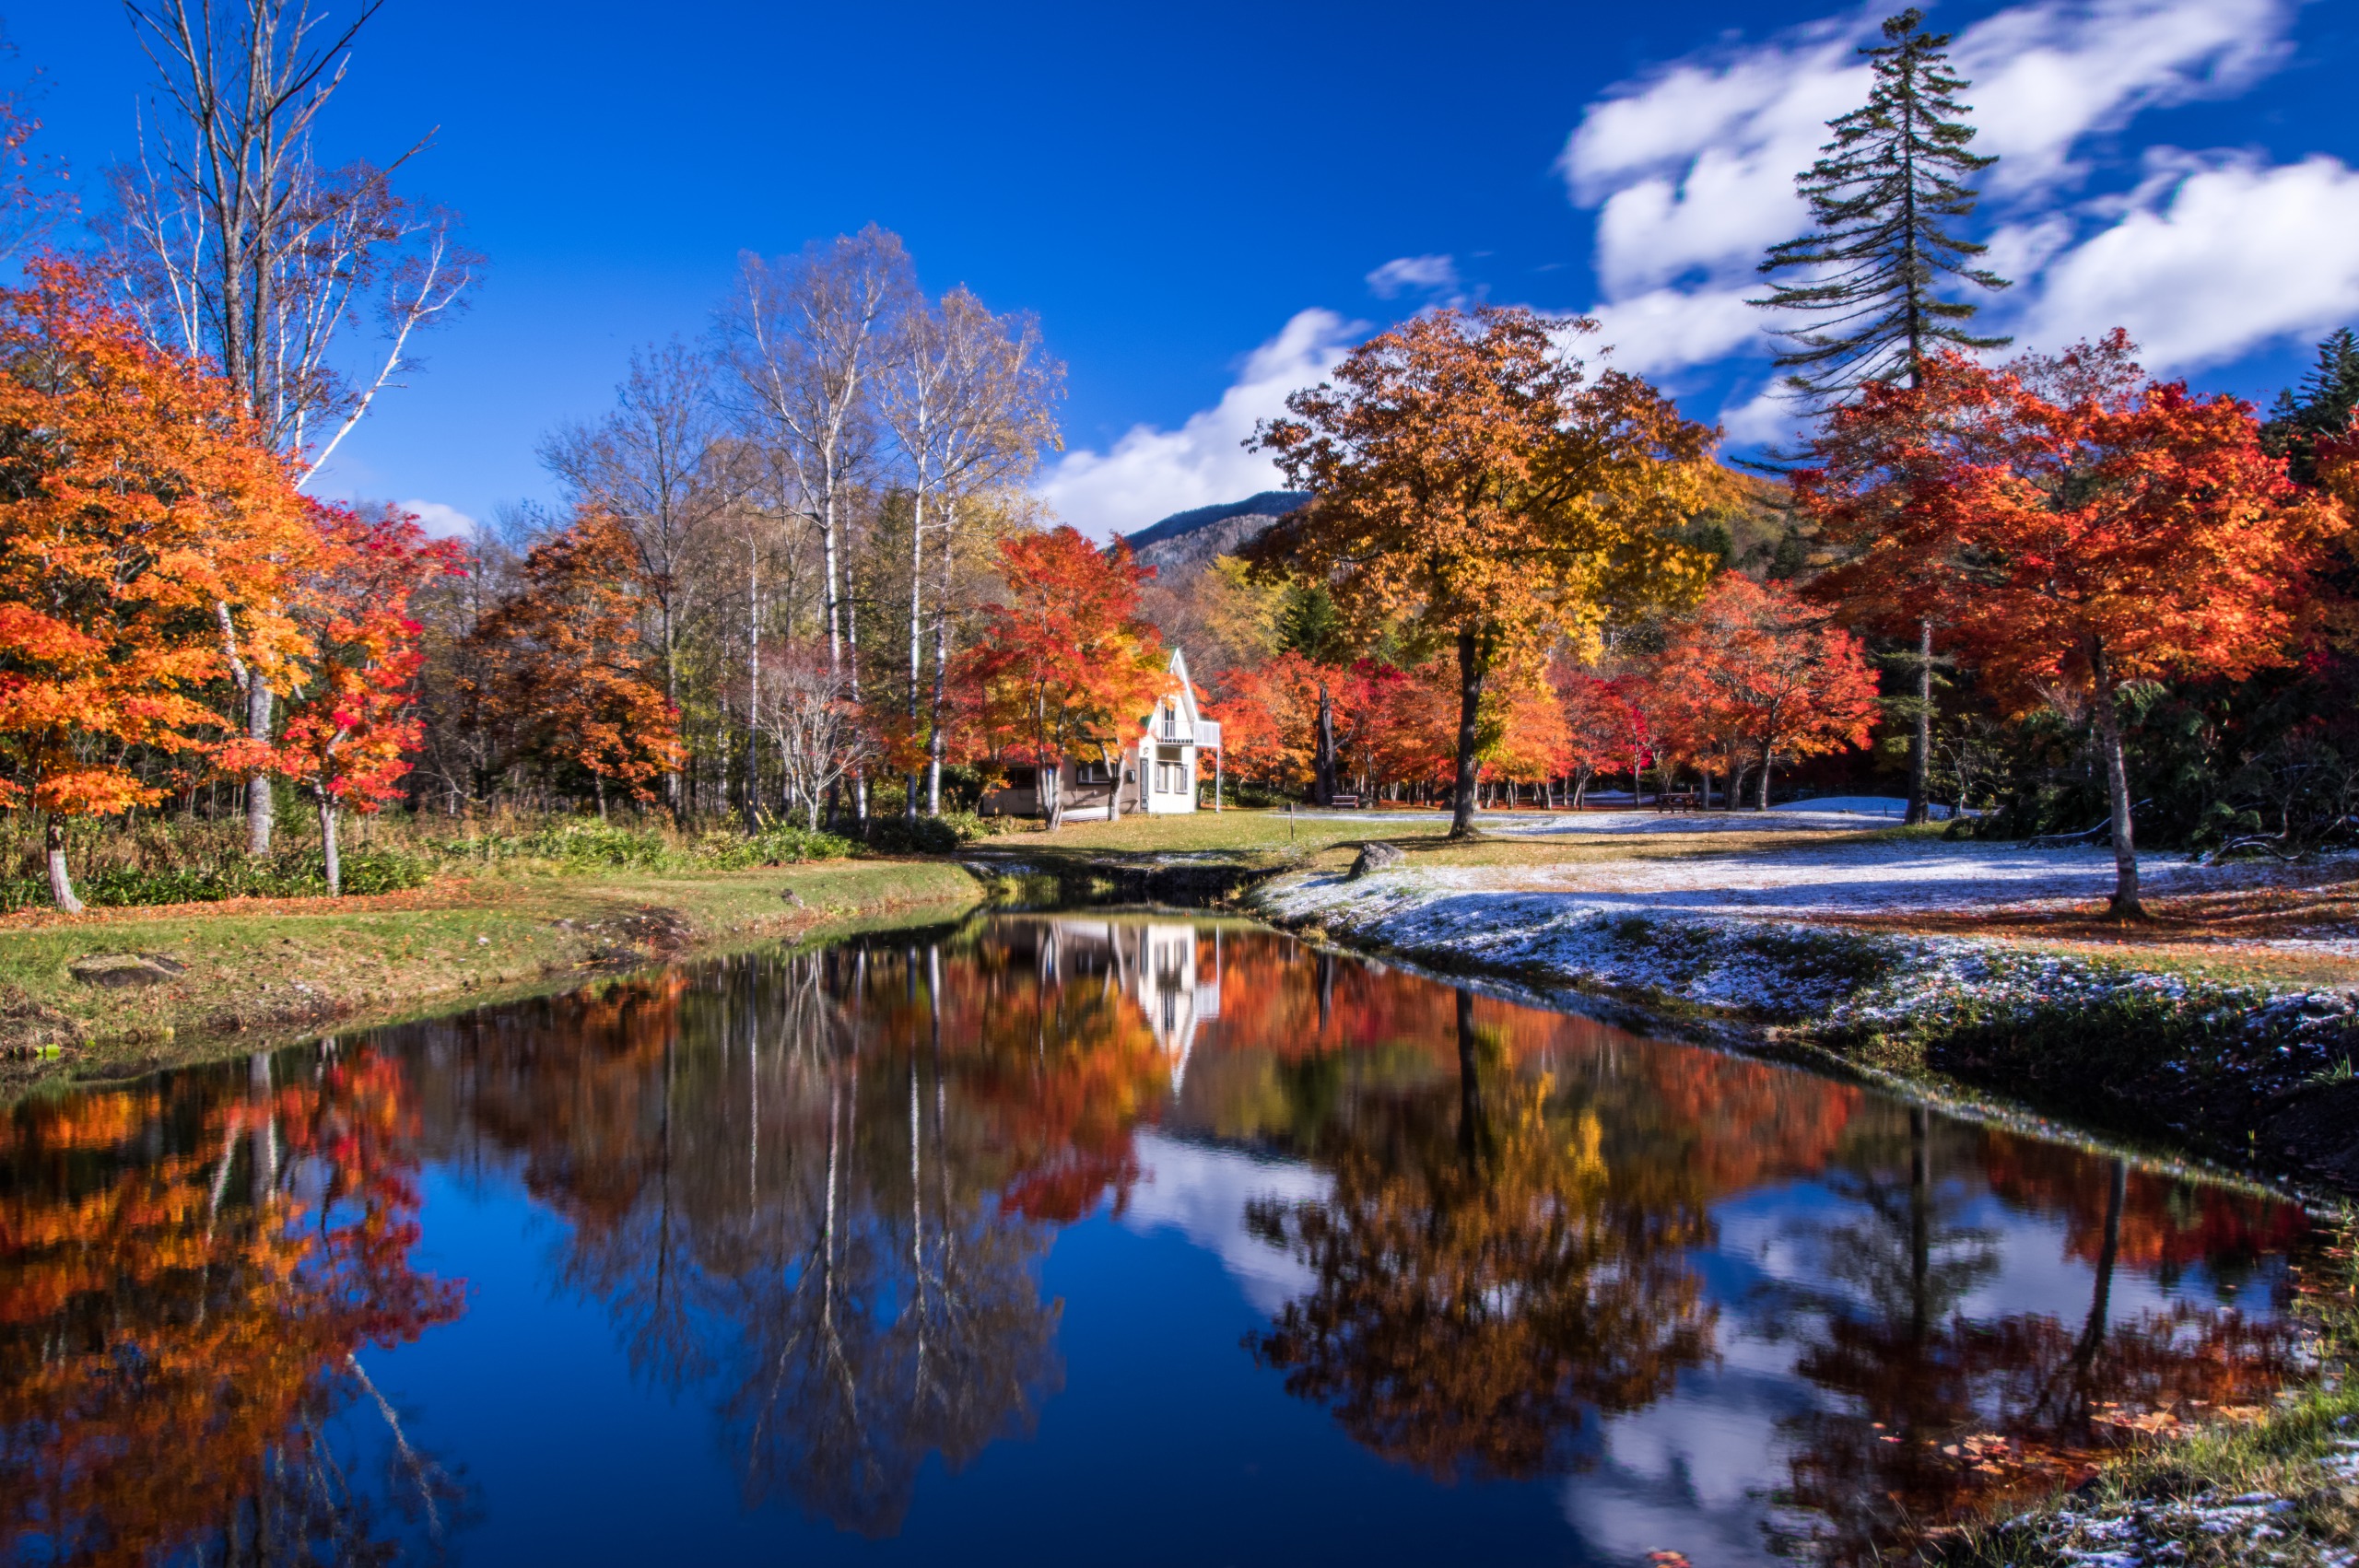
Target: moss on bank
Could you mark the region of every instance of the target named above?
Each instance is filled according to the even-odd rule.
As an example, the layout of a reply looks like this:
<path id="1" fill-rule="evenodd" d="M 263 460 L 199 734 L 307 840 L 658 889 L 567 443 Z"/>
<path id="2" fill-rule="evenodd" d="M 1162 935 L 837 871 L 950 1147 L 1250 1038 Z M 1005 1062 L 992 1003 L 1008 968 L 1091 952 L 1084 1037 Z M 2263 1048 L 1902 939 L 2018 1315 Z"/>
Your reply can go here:
<path id="1" fill-rule="evenodd" d="M 480 876 L 372 898 L 298 898 L 107 910 L 78 917 L 29 914 L 0 920 L 0 1094 L 12 1094 L 41 1082 L 115 1077 L 282 1041 L 331 1025 L 358 1027 L 563 986 L 574 977 L 736 944 L 826 935 L 899 910 L 944 919 L 978 901 L 977 882 L 954 863 L 866 860 L 734 872 Z M 144 985 L 114 987 L 76 977 L 74 965 L 94 954 L 154 954 L 165 973 Z"/>

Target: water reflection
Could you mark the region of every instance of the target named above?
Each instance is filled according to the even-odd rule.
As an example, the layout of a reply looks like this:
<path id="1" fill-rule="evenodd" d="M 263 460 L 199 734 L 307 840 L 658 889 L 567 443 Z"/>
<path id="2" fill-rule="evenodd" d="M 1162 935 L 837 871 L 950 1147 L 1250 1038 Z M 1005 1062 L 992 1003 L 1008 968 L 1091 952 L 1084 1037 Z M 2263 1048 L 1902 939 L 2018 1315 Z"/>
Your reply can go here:
<path id="1" fill-rule="evenodd" d="M 364 1366 L 361 1352 L 401 1345 L 460 1312 L 458 1285 L 414 1271 L 417 1119 L 404 1071 L 388 1059 L 365 1053 L 348 1061 L 329 1056 L 286 1081 L 261 1057 L 244 1072 L 188 1073 L 121 1091 L 25 1102 L 0 1124 L 0 1535 L 47 1562 L 136 1562 L 178 1549 L 194 1560 L 266 1563 L 389 1561 L 406 1532 L 413 1549 L 438 1547 L 464 1499 L 450 1472 L 407 1436 Z M 358 1401 L 377 1416 L 381 1482 L 361 1477 L 334 1417 Z"/>
<path id="2" fill-rule="evenodd" d="M 19 1106 L 0 1129 L 0 1507 L 28 1561 L 384 1559 L 431 1549 L 463 1515 L 503 1516 L 450 1480 L 485 1410 L 452 1396 L 409 1424 L 362 1363 L 459 1316 L 459 1288 L 415 1268 L 421 1170 L 556 1221 L 540 1273 L 558 1300 L 591 1306 L 638 1386 L 699 1411 L 741 1504 L 845 1541 L 902 1539 L 958 1473 L 1017 1445 L 1084 1460 L 1133 1441 L 1119 1398 L 1055 1433 L 1039 1423 L 1065 1384 L 1065 1301 L 1043 1286 L 1062 1235 L 1095 1226 L 1218 1258 L 1257 1325 L 1243 1340 L 1217 1311 L 1134 1347 L 1123 1375 L 1144 1410 L 1152 1387 L 1260 1367 L 1231 1415 L 1239 1433 L 1272 1423 L 1263 1398 L 1316 1407 L 1336 1441 L 1417 1475 L 1561 1489 L 1561 1519 L 1607 1558 L 1670 1547 L 1734 1562 L 1778 1549 L 1853 1561 L 1976 1494 L 2069 1470 L 2140 1423 L 2263 1398 L 2297 1356 L 2279 1303 L 2299 1213 L 1943 1118 L 1801 1073 L 1461 992 L 1240 926 L 1116 919 L 1012 918 L 802 954 L 748 957 L 385 1034 L 363 1048 L 281 1056 L 270 1082 L 224 1070 Z M 1213 1432 L 1193 1478 L 1215 1543 L 1255 1531 Z M 1119 1281 L 1072 1264 L 1062 1277 L 1076 1308 L 1119 1294 Z M 1296 1494 L 1285 1506 L 1348 1520 L 1355 1499 Z M 618 1519 L 659 1498 L 597 1498 Z"/>

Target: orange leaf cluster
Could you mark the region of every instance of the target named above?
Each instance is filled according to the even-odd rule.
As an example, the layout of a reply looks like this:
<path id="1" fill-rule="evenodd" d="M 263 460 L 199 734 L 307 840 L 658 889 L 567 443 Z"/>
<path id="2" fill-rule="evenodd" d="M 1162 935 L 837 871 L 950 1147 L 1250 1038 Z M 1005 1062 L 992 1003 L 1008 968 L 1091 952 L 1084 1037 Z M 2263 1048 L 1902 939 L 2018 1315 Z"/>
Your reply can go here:
<path id="1" fill-rule="evenodd" d="M 51 259 L 31 264 L 24 287 L 0 290 L 0 749 L 14 777 L 0 781 L 0 799 L 66 815 L 114 813 L 158 799 L 163 791 L 124 765 L 126 749 L 144 746 L 202 763 L 213 757 L 223 724 L 202 693 L 238 661 L 252 678 L 276 685 L 312 650 L 285 607 L 289 579 L 315 562 L 322 544 L 290 473 L 217 377 L 145 346 L 134 324 L 106 306 L 88 269 Z"/>

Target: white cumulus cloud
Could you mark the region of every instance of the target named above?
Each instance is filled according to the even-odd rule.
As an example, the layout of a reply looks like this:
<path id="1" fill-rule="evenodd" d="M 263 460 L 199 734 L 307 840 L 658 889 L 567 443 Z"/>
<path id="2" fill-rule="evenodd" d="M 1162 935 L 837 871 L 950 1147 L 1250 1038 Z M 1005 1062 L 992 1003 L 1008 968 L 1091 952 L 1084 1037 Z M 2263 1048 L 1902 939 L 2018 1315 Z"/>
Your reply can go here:
<path id="1" fill-rule="evenodd" d="M 1344 356 L 1358 325 L 1324 308 L 1300 310 L 1248 357 L 1238 379 L 1213 407 L 1196 412 L 1175 430 L 1136 425 L 1103 453 L 1086 449 L 1070 451 L 1056 462 L 1039 486 L 1039 494 L 1062 519 L 1095 537 L 1133 532 L 1177 510 L 1232 501 L 1280 486 L 1283 478 L 1267 458 L 1243 448 L 1259 420 L 1281 415 L 1287 393 L 1320 381 Z"/>
<path id="2" fill-rule="evenodd" d="M 427 533 L 437 538 L 456 537 L 472 539 L 479 536 L 482 528 L 475 518 L 445 503 L 421 499 L 406 499 L 396 503 L 399 509 L 415 516 Z"/>
<path id="3" fill-rule="evenodd" d="M 2273 168 L 2241 159 L 2185 174 L 2134 201 L 2118 219 L 2050 262 L 2017 329 L 2028 342 L 2049 347 L 2123 325 L 2151 367 L 2180 370 L 2228 359 L 2259 344 L 2288 336 L 2309 337 L 2359 316 L 2359 172 L 2323 155 Z"/>
<path id="4" fill-rule="evenodd" d="M 2019 286 L 1986 305 L 1990 324 L 2044 344 L 2128 325 L 2160 366 L 2224 358 L 2278 334 L 2307 331 L 2350 310 L 2352 174 L 2329 158 L 2273 169 L 2183 155 L 2126 199 L 2070 201 L 2091 170 L 2075 156 L 2090 135 L 2118 129 L 2143 110 L 2243 91 L 2285 57 L 2298 0 L 2034 0 L 1996 12 L 1959 33 L 1954 51 L 1980 133 L 1975 147 L 2001 157 L 1985 181 L 1999 223 L 1989 264 Z M 1557 161 L 1573 202 L 1597 211 L 1594 264 L 1602 298 L 1595 310 L 1623 367 L 1657 374 L 1766 346 L 1756 335 L 1767 322 L 1741 301 L 1760 289 L 1754 270 L 1767 246 L 1807 231 L 1808 215 L 1792 184 L 1828 137 L 1825 122 L 1863 101 L 1870 78 L 1855 50 L 1872 37 L 1882 8 L 1869 7 L 1754 45 L 1717 47 L 1641 76 L 1590 105 Z M 1771 410 L 1760 404 L 1730 411 L 1732 427 L 1767 425 Z"/>
<path id="5" fill-rule="evenodd" d="M 1392 298 L 1408 290 L 1448 290 L 1455 287 L 1460 280 L 1453 257 L 1445 253 L 1394 258 L 1367 274 L 1365 280 L 1372 293 L 1381 298 Z"/>

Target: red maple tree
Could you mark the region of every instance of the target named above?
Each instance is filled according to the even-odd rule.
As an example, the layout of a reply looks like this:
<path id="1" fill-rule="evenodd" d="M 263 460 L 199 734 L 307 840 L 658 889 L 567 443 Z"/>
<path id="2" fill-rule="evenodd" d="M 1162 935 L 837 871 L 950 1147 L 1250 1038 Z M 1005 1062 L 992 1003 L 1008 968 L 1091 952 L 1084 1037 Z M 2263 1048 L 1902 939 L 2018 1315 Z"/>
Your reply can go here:
<path id="1" fill-rule="evenodd" d="M 1154 570 L 1135 565 L 1124 543 L 1102 552 L 1068 525 L 1011 536 L 1000 545 L 1000 563 L 1009 602 L 987 607 L 981 638 L 961 659 L 961 682 L 974 691 L 979 722 L 995 755 L 1041 769 L 1044 808 L 1051 830 L 1062 825 L 1063 801 L 1057 772 L 1064 756 L 1117 752 L 1122 729 L 1138 725 L 1161 694 L 1167 678 L 1161 636 L 1139 615 L 1140 585 Z"/>
<path id="2" fill-rule="evenodd" d="M 2340 504 L 2293 485 L 2283 462 L 2263 451 L 2252 406 L 2231 396 L 2195 397 L 2182 382 L 2148 380 L 2118 330 L 2102 343 L 1994 369 L 1950 354 L 1928 359 L 1919 386 L 1872 385 L 1831 417 L 1819 468 L 1796 474 L 1797 496 L 1852 558 L 1822 579 L 1823 591 L 1951 624 L 1982 673 L 2024 706 L 2058 697 L 2087 706 L 2107 778 L 2117 879 L 2112 908 L 2124 918 L 2142 914 L 2119 700 L 2125 685 L 2197 673 L 2236 680 L 2294 658 L 2297 623 L 2325 543 L 2349 525 Z"/>
<path id="3" fill-rule="evenodd" d="M 414 682 L 423 660 L 420 625 L 408 614 L 411 595 L 437 578 L 465 571 L 465 552 L 456 540 L 429 540 L 413 517 L 397 512 L 367 519 L 346 506 L 319 506 L 314 510 L 324 557 L 299 586 L 295 613 L 313 649 L 306 677 L 295 696 L 276 753 L 277 771 L 313 795 L 322 828 L 325 877 L 331 895 L 342 893 L 337 818 L 345 808 L 371 813 L 398 795 L 396 785 L 421 740 Z"/>
<path id="4" fill-rule="evenodd" d="M 1651 673 L 1658 724 L 1668 743 L 1691 756 L 1707 756 L 1716 750 L 1728 757 L 1731 805 L 1740 776 L 1739 753 L 1749 753 L 1760 766 L 1757 804 L 1767 810 L 1776 760 L 1864 745 L 1876 711 L 1876 684 L 1858 637 L 1826 624 L 1825 617 L 1780 583 L 1759 584 L 1736 572 L 1719 575 L 1694 612 L 1675 624 Z"/>

